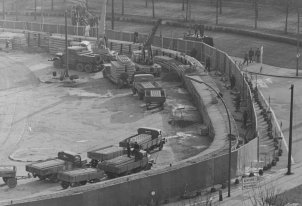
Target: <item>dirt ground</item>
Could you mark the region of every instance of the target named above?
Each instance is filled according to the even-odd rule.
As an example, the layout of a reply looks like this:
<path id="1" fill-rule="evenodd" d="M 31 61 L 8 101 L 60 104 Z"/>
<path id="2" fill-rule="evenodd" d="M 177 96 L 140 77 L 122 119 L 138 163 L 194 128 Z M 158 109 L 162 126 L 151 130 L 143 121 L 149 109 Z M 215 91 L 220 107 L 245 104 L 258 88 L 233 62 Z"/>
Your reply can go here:
<path id="1" fill-rule="evenodd" d="M 165 89 L 168 96 L 164 109 L 146 110 L 145 105 L 137 97 L 133 95 L 130 89 L 117 89 L 115 85 L 103 78 L 101 73 L 84 74 L 70 70 L 70 74 L 77 74 L 81 77 L 73 83 L 67 80 L 62 82 L 58 81 L 59 69 L 56 78 L 52 76 L 54 69 L 51 62 L 46 60 L 51 57 L 45 53 L 6 52 L 2 51 L 0 58 L 2 63 L 0 67 L 1 80 L 0 85 L 0 116 L 0 160 L 2 165 L 12 164 L 17 166 L 19 179 L 27 176 L 24 166 L 31 162 L 55 157 L 59 151 L 64 150 L 77 152 L 86 159 L 86 152 L 90 150 L 108 145 L 117 144 L 121 140 L 136 133 L 137 128 L 147 126 L 161 129 L 163 134 L 168 140 L 161 152 L 154 151 L 151 156 L 156 162 L 153 169 L 174 163 L 197 154 L 206 149 L 210 143 L 207 137 L 200 136 L 201 119 L 196 109 L 190 101 L 190 96 L 179 81 L 175 81 L 175 74 L 163 73 L 162 79 L 158 79 Z M 18 180 L 18 186 L 12 190 L 0 182 L 0 202 L 14 198 L 47 193 L 61 190 L 59 184 L 44 182 L 32 178 Z M 185 124 L 172 124 L 174 120 L 179 120 L 177 114 L 179 106 L 184 108 L 182 112 L 185 117 L 192 117 L 193 121 Z"/>

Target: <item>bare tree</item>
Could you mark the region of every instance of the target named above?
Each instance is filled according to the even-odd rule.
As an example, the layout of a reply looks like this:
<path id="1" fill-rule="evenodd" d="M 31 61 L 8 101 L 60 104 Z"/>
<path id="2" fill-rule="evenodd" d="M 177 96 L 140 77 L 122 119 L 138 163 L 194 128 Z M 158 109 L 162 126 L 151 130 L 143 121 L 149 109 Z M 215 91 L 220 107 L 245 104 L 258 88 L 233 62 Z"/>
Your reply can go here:
<path id="1" fill-rule="evenodd" d="M 254 0 L 255 13 L 255 17 L 254 28 L 257 29 L 258 17 L 258 0 Z"/>
<path id="2" fill-rule="evenodd" d="M 124 0 L 122 0 L 122 15 L 124 15 Z"/>
<path id="3" fill-rule="evenodd" d="M 146 0 L 145 2 L 145 6 L 147 9 L 148 5 L 148 0 Z"/>
<path id="4" fill-rule="evenodd" d="M 285 3 L 286 11 L 285 25 L 285 29 L 284 32 L 287 33 L 288 21 L 289 7 L 289 0 L 286 0 L 286 5 Z"/>
<path id="5" fill-rule="evenodd" d="M 154 0 L 152 0 L 152 15 L 154 19 L 155 17 L 155 11 L 154 4 Z"/>
<path id="6" fill-rule="evenodd" d="M 222 0 L 219 0 L 219 13 L 221 16 L 222 12 Z"/>
<path id="7" fill-rule="evenodd" d="M 182 11 L 184 11 L 185 4 L 185 0 L 182 0 Z"/>

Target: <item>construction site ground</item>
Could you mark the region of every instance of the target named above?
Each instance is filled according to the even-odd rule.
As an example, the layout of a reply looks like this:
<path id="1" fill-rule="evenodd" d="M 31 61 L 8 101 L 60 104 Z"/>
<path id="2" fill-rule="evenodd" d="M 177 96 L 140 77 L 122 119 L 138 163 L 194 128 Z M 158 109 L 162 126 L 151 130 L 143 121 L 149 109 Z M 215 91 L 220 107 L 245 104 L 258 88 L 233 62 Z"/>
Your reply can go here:
<path id="1" fill-rule="evenodd" d="M 51 57 L 46 53 L 28 53 L 20 51 L 2 51 L 1 56 L 0 107 L 1 120 L 0 125 L 0 160 L 2 165 L 12 164 L 17 166 L 17 176 L 24 179 L 18 180 L 18 186 L 10 190 L 4 183 L 0 183 L 0 200 L 3 201 L 27 196 L 45 194 L 62 190 L 58 183 L 43 182 L 33 178 L 27 178 L 27 173 L 24 166 L 32 162 L 56 157 L 58 152 L 64 150 L 77 152 L 86 159 L 86 152 L 93 149 L 116 144 L 121 140 L 136 133 L 138 127 L 152 127 L 161 129 L 163 134 L 168 140 L 161 152 L 154 151 L 150 157 L 156 161 L 153 169 L 174 163 L 195 155 L 206 149 L 210 143 L 208 137 L 200 136 L 201 118 L 195 107 L 191 103 L 189 94 L 182 86 L 175 74 L 164 72 L 158 81 L 162 84 L 166 91 L 168 96 L 163 110 L 158 109 L 146 110 L 145 104 L 137 96 L 133 96 L 130 88 L 119 89 L 108 80 L 103 78 L 101 72 L 88 74 L 72 71 L 68 73 L 79 75 L 80 79 L 72 81 L 68 80 L 60 81 L 59 77 L 61 70 L 52 68 L 52 62 L 46 61 Z M 56 71 L 56 78 L 52 75 Z"/>

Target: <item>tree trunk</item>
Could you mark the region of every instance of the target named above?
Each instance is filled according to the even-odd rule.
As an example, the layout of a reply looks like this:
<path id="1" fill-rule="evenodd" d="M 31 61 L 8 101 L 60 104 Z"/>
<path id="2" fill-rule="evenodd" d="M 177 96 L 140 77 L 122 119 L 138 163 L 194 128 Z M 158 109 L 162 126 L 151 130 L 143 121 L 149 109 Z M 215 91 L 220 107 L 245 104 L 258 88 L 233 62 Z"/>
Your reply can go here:
<path id="1" fill-rule="evenodd" d="M 152 15 L 154 19 L 155 17 L 155 11 L 154 4 L 154 0 L 152 0 Z"/>
<path id="2" fill-rule="evenodd" d="M 53 0 L 51 0 L 51 9 L 53 12 L 54 8 L 54 4 Z"/>
<path id="3" fill-rule="evenodd" d="M 285 26 L 285 30 L 284 30 L 287 35 L 288 20 L 289 10 L 289 0 L 287 0 L 286 5 L 286 13 Z"/>
<path id="4" fill-rule="evenodd" d="M 18 11 L 17 4 L 17 0 L 14 1 L 15 7 L 15 13 L 16 21 L 18 21 Z"/>
<path id="5" fill-rule="evenodd" d="M 256 0 L 254 1 L 255 5 L 255 23 L 254 28 L 257 29 L 258 15 L 258 0 Z"/>
<path id="6" fill-rule="evenodd" d="M 112 8 L 112 14 L 111 25 L 111 29 L 114 30 L 114 0 L 112 0 L 112 6 L 111 4 Z"/>
<path id="7" fill-rule="evenodd" d="M 122 15 L 124 15 L 124 0 L 122 0 Z"/>
<path id="8" fill-rule="evenodd" d="M 182 11 L 184 11 L 185 5 L 185 0 L 182 0 Z"/>
<path id="9" fill-rule="evenodd" d="M 148 0 L 146 0 L 145 5 L 146 9 L 148 6 Z"/>
<path id="10" fill-rule="evenodd" d="M 186 3 L 186 14 L 185 21 L 189 20 L 188 19 L 188 11 L 189 7 L 188 6 L 189 0 L 187 0 Z"/>
<path id="11" fill-rule="evenodd" d="M 216 25 L 218 25 L 218 12 L 219 4 L 219 0 L 216 0 Z"/>
<path id="12" fill-rule="evenodd" d="M 34 20 L 36 20 L 36 15 L 37 17 L 36 10 L 37 4 L 37 0 L 35 0 L 34 3 Z"/>
<path id="13" fill-rule="evenodd" d="M 219 0 L 219 13 L 221 16 L 222 12 L 222 0 Z"/>
<path id="14" fill-rule="evenodd" d="M 3 10 L 3 20 L 5 20 L 5 0 L 3 0 L 3 6 L 2 4 Z"/>

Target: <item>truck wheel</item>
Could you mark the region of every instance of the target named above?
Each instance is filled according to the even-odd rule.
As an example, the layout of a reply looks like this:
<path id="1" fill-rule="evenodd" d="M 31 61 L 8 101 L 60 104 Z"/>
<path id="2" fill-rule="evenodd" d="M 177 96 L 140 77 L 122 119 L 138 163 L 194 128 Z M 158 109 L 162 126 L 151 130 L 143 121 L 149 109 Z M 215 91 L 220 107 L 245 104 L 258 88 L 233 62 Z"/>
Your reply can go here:
<path id="1" fill-rule="evenodd" d="M 66 189 L 71 185 L 67 182 L 63 181 L 61 183 L 61 187 L 64 189 Z"/>
<path id="2" fill-rule="evenodd" d="M 8 177 L 2 177 L 3 181 L 6 183 L 7 183 Z"/>
<path id="3" fill-rule="evenodd" d="M 37 175 L 37 177 L 38 177 L 40 181 L 42 181 L 46 179 L 46 177 L 44 176 Z"/>
<path id="4" fill-rule="evenodd" d="M 15 188 L 17 184 L 17 179 L 15 178 L 11 178 L 7 179 L 6 185 L 7 184 L 9 188 Z"/>
<path id="5" fill-rule="evenodd" d="M 91 73 L 92 71 L 92 65 L 90 64 L 86 64 L 84 68 L 85 72 L 87 73 Z"/>
<path id="6" fill-rule="evenodd" d="M 60 59 L 56 59 L 55 61 L 54 59 L 53 66 L 56 68 L 61 68 L 61 60 Z"/>
<path id="7" fill-rule="evenodd" d="M 77 63 L 76 66 L 76 71 L 83 72 L 84 70 L 84 65 L 81 63 Z"/>
<path id="8" fill-rule="evenodd" d="M 82 186 L 87 184 L 87 181 L 82 181 L 81 180 L 80 185 L 82 185 Z"/>

